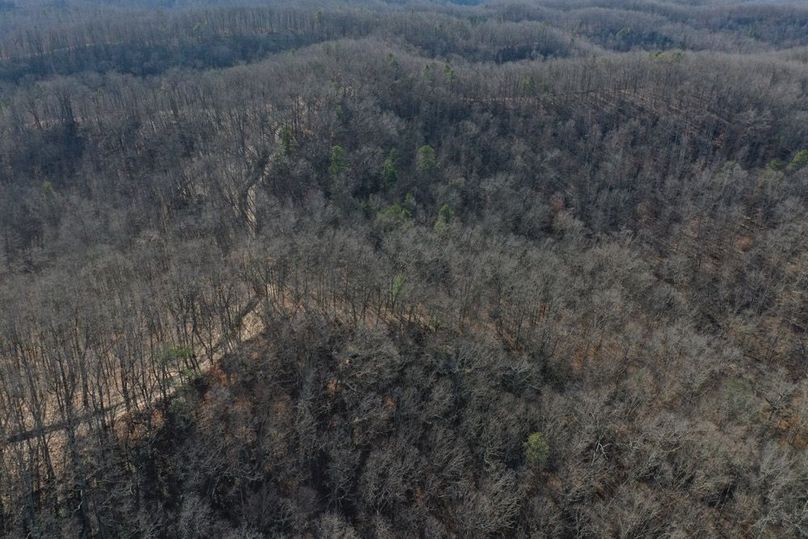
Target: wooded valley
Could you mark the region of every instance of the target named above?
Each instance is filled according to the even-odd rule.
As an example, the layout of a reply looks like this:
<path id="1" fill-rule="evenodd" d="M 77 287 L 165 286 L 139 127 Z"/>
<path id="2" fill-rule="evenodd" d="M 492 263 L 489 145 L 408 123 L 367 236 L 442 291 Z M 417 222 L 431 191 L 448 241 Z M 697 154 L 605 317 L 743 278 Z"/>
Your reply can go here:
<path id="1" fill-rule="evenodd" d="M 0 535 L 11 537 L 192 538 L 359 537 L 808 537 L 808 3 L 701 0 L 281 1 L 219 0 L 0 0 Z"/>

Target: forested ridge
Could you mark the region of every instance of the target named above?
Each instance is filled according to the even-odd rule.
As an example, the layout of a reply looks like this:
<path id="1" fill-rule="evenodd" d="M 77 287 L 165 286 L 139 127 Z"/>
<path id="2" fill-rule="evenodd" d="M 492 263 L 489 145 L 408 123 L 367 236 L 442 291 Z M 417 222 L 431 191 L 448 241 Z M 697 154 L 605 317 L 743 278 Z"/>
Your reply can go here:
<path id="1" fill-rule="evenodd" d="M 277 2 L 182 0 L 7 0 L 0 5 L 0 532 L 7 537 L 800 537 L 808 535 L 808 8 L 803 3 L 677 0 L 572 0 Z"/>

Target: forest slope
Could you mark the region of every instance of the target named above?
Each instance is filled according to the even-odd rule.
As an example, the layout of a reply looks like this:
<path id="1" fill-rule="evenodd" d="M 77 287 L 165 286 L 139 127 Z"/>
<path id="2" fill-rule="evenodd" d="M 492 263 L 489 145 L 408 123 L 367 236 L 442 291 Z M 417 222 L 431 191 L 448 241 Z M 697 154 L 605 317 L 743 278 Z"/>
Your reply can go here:
<path id="1" fill-rule="evenodd" d="M 808 334 L 808 9 L 801 5 L 743 2 L 548 0 L 516 3 L 340 2 L 256 4 L 184 2 L 177 5 L 9 2 L 0 5 L 0 492 L 0 531 L 10 537 L 481 537 L 494 536 L 603 537 L 799 537 L 808 534 Z M 238 332 L 247 310 L 260 320 L 261 334 Z"/>

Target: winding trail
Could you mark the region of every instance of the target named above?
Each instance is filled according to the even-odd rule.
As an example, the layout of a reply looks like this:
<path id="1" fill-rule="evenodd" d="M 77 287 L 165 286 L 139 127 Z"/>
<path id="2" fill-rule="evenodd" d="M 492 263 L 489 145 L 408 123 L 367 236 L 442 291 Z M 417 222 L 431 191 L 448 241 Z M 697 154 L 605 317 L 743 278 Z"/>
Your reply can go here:
<path id="1" fill-rule="evenodd" d="M 112 425 L 128 415 L 143 411 L 160 400 L 171 398 L 182 385 L 182 372 L 178 370 L 162 383 L 170 386 L 163 391 L 150 391 L 156 397 L 150 400 L 138 399 L 129 402 L 129 406 L 120 394 L 118 400 L 102 409 L 80 414 L 71 421 L 64 420 L 51 423 L 42 427 L 30 429 L 4 436 L 3 443 L 9 445 L 25 442 L 45 435 L 62 432 L 71 427 L 77 428 L 101 416 L 110 416 Z M 238 314 L 233 328 L 230 333 L 222 336 L 214 347 L 214 352 L 199 364 L 198 374 L 204 374 L 226 355 L 227 349 L 227 344 L 236 333 L 242 341 L 256 336 L 262 329 L 262 325 L 255 315 L 261 298 L 253 297 Z M 155 389 L 158 383 L 154 381 L 151 389 Z"/>

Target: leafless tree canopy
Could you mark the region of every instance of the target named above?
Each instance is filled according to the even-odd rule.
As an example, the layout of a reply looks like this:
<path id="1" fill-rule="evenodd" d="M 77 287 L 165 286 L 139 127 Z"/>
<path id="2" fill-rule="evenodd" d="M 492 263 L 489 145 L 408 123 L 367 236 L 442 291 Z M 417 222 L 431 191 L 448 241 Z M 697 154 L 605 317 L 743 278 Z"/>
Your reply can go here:
<path id="1" fill-rule="evenodd" d="M 186 538 L 333 537 L 808 537 L 808 4 L 793 2 L 693 0 L 390 0 L 257 2 L 252 0 L 0 0 L 0 535 L 12 537 Z"/>

